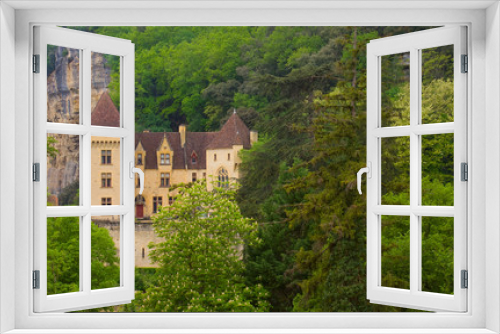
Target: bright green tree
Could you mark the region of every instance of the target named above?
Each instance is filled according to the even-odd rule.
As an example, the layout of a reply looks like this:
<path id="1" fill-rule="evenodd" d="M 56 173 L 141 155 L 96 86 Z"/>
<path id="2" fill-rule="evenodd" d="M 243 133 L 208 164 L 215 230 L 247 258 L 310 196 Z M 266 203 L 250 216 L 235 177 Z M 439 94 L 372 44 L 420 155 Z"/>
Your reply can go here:
<path id="1" fill-rule="evenodd" d="M 80 255 L 80 219 L 76 217 L 47 218 L 47 294 L 56 294 L 79 291 Z M 115 245 L 106 228 L 101 228 L 92 222 L 91 229 L 92 246 L 91 253 L 91 266 L 92 274 L 91 285 L 92 289 L 99 289 L 119 286 L 120 281 L 119 261 Z"/>
<path id="2" fill-rule="evenodd" d="M 150 254 L 151 260 L 159 265 L 157 286 L 147 288 L 145 293 L 137 295 L 138 299 L 134 302 L 136 311 L 153 312 L 251 312 L 268 310 L 267 293 L 260 285 L 246 286 L 243 274 L 245 268 L 242 259 L 242 248 L 259 242 L 257 235 L 257 223 L 242 216 L 234 199 L 234 190 L 226 188 L 217 187 L 212 191 L 207 191 L 207 183 L 202 181 L 177 188 L 179 192 L 171 206 L 162 208 L 156 217 L 154 224 L 156 235 L 165 238 L 163 242 L 150 245 L 153 249 Z"/>

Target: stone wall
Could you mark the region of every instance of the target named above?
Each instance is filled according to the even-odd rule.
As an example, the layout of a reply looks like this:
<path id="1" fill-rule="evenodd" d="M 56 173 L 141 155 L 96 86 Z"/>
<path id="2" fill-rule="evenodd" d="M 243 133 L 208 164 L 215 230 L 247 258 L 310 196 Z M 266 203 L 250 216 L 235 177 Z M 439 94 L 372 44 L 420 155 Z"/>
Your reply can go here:
<path id="1" fill-rule="evenodd" d="M 151 242 L 155 243 L 159 243 L 163 241 L 163 239 L 156 236 L 152 222 L 144 222 L 140 223 L 136 222 L 135 225 L 135 267 L 143 268 L 154 267 L 158 267 L 158 265 L 151 263 L 149 256 L 150 248 L 148 247 Z M 118 251 L 120 250 L 120 223 L 115 221 L 101 220 L 93 219 L 92 221 L 100 227 L 107 228 L 113 240 Z"/>

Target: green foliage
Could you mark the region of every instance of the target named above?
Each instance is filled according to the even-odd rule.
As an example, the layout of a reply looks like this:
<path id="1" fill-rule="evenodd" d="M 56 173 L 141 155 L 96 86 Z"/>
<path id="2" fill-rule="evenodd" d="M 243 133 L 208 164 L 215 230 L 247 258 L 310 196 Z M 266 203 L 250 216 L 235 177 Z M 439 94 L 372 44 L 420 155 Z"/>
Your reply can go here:
<path id="1" fill-rule="evenodd" d="M 61 190 L 61 192 L 58 197 L 58 205 L 62 206 L 75 205 L 80 205 L 79 196 L 79 180 L 76 180 Z"/>
<path id="2" fill-rule="evenodd" d="M 63 218 L 47 218 L 47 294 L 55 294 L 79 291 L 79 217 L 65 217 Z"/>
<path id="3" fill-rule="evenodd" d="M 54 146 L 57 142 L 57 141 L 54 137 L 48 136 L 47 139 L 47 157 L 50 158 L 55 158 L 59 152 Z"/>
<path id="4" fill-rule="evenodd" d="M 250 284 L 261 284 L 270 292 L 269 297 L 272 312 L 287 312 L 293 309 L 293 298 L 300 290 L 298 283 L 304 277 L 293 268 L 295 254 L 303 247 L 308 247 L 310 242 L 305 238 L 307 230 L 301 228 L 289 226 L 285 210 L 290 205 L 301 202 L 307 191 L 289 193 L 283 188 L 296 178 L 307 175 L 307 169 L 299 167 L 294 171 L 283 162 L 280 167 L 278 183 L 271 195 L 265 201 L 262 206 L 263 223 L 259 227 L 259 237 L 263 242 L 246 249 L 246 278 Z M 297 160 L 293 166 L 298 166 L 301 162 Z"/>
<path id="5" fill-rule="evenodd" d="M 77 217 L 63 217 L 59 218 L 47 218 L 47 294 L 56 294 L 80 291 L 79 283 L 80 263 L 79 257 L 80 247 L 80 219 Z M 107 229 L 99 227 L 92 222 L 91 229 L 91 237 L 92 241 L 91 258 L 92 274 L 91 285 L 92 289 L 100 289 L 119 286 L 120 273 L 119 270 L 119 260 L 117 256 L 117 251 Z"/>
<path id="6" fill-rule="evenodd" d="M 268 310 L 267 293 L 260 285 L 247 286 L 244 281 L 244 263 L 241 259 L 243 246 L 256 244 L 260 241 L 257 236 L 257 224 L 251 220 L 242 216 L 234 199 L 234 191 L 226 188 L 217 188 L 208 192 L 206 182 L 195 182 L 178 188 L 179 193 L 171 206 L 162 208 L 156 217 L 154 224 L 156 235 L 165 238 L 163 242 L 151 245 L 150 259 L 159 265 L 157 285 L 146 288 L 146 292 L 137 296 L 135 311 L 150 312 L 249 312 Z"/>

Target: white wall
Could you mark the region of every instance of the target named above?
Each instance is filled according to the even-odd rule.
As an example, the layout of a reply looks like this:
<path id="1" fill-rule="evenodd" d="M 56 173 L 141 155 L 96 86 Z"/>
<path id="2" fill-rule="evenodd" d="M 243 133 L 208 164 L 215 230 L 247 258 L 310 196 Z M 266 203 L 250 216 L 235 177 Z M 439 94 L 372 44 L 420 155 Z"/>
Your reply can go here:
<path id="1" fill-rule="evenodd" d="M 0 3 L 0 124 L 0 254 L 14 253 L 14 231 L 15 223 L 14 209 L 15 171 L 14 166 L 15 160 L 13 141 L 14 137 L 15 119 L 14 114 L 15 42 L 15 13 L 13 9 L 4 3 Z M 14 328 L 14 304 L 15 300 L 14 259 L 10 257 L 0 257 L 0 333 Z"/>
<path id="2" fill-rule="evenodd" d="M 499 170 L 500 162 L 500 117 L 499 113 L 500 101 L 500 95 L 497 91 L 500 87 L 500 66 L 499 62 L 500 50 L 500 8 L 498 2 L 487 9 L 486 24 L 486 100 L 486 136 L 487 140 L 485 144 L 486 160 L 486 173 L 488 180 L 486 184 L 486 217 L 488 221 L 486 225 L 486 254 L 496 255 L 496 261 L 487 265 L 485 278 L 486 282 L 486 327 L 496 332 L 500 332 L 499 316 L 500 312 L 500 287 L 498 283 L 498 278 L 500 274 L 500 263 L 499 259 L 500 249 L 498 242 L 500 231 L 500 174 Z"/>

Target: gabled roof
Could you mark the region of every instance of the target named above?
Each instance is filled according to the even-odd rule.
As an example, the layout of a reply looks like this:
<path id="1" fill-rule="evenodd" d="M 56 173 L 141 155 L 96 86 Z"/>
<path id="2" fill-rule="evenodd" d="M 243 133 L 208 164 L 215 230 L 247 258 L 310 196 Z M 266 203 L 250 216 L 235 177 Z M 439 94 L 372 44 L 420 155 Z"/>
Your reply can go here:
<path id="1" fill-rule="evenodd" d="M 120 127 L 120 115 L 112 100 L 107 91 L 105 91 L 100 97 L 91 115 L 91 125 L 103 126 L 114 127 Z"/>
<path id="2" fill-rule="evenodd" d="M 173 169 L 206 169 L 207 162 L 206 149 L 230 148 L 234 145 L 243 145 L 244 148 L 250 148 L 250 132 L 241 119 L 234 113 L 228 120 L 219 132 L 186 132 L 185 145 L 181 147 L 180 133 L 176 132 L 148 132 L 136 133 L 135 138 L 136 149 L 139 143 L 141 143 L 146 152 L 145 163 L 145 169 L 158 169 L 157 151 L 165 136 L 173 153 L 173 156 L 171 160 Z M 197 163 L 192 163 L 191 156 L 194 151 L 197 156 Z"/>
<path id="3" fill-rule="evenodd" d="M 243 145 L 243 149 L 248 149 L 251 147 L 250 138 L 250 132 L 248 128 L 238 115 L 234 112 L 226 122 L 220 131 L 216 133 L 216 135 L 209 145 L 208 144 L 207 149 L 231 148 L 234 145 Z"/>

